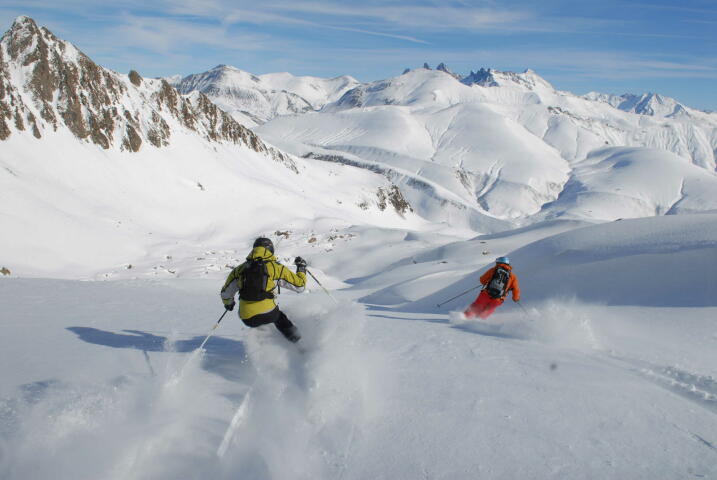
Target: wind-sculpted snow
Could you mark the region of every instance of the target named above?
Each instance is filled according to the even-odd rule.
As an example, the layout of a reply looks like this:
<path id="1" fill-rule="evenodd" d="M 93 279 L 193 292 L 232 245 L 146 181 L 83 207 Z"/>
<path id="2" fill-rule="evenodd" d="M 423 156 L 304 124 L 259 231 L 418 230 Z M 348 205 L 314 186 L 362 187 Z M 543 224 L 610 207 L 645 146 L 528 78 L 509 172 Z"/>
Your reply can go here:
<path id="1" fill-rule="evenodd" d="M 538 297 L 557 295 L 575 295 L 584 300 L 622 305 L 695 306 L 717 306 L 717 301 L 714 296 L 715 278 L 714 272 L 717 265 L 717 216 L 713 214 L 669 216 L 652 219 L 635 219 L 582 228 L 539 241 L 517 250 L 511 255 L 528 275 L 524 287 Z"/>
<path id="2" fill-rule="evenodd" d="M 625 148 L 614 147 L 596 150 L 586 159 L 575 166 L 572 177 L 557 200 L 543 207 L 543 213 L 547 218 L 562 217 L 604 221 L 626 218 L 706 212 L 717 212 L 717 175 L 699 168 L 668 152 L 651 149 Z"/>

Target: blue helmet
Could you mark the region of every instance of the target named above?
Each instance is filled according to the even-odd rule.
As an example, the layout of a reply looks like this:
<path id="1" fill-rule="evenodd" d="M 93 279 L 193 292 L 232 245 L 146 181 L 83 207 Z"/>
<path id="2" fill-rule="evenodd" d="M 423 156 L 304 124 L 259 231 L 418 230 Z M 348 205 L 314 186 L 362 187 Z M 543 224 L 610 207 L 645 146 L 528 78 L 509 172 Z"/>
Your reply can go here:
<path id="1" fill-rule="evenodd" d="M 510 263 L 510 262 L 509 258 L 505 256 L 501 256 L 496 259 L 496 264 L 504 264 L 509 265 Z"/>

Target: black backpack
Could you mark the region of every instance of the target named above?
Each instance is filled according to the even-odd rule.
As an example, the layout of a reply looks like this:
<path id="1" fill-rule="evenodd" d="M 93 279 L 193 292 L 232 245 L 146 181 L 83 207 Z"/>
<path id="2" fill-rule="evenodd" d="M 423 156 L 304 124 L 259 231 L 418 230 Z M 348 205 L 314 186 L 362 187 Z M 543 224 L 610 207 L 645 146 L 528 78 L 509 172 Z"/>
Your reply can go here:
<path id="1" fill-rule="evenodd" d="M 266 290 L 269 276 L 266 264 L 263 259 L 251 259 L 246 262 L 241 274 L 242 287 L 239 292 L 240 299 L 251 301 L 257 301 L 274 298 L 274 295 Z"/>
<path id="2" fill-rule="evenodd" d="M 491 298 L 500 298 L 505 296 L 508 283 L 511 274 L 510 271 L 502 267 L 498 266 L 486 288 L 486 291 Z"/>

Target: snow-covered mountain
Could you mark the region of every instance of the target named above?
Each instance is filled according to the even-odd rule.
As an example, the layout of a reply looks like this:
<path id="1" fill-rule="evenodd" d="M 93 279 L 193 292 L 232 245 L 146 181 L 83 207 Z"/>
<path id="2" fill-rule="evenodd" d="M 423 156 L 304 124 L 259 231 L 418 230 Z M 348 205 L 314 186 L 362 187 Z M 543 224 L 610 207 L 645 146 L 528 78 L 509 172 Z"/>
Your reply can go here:
<path id="1" fill-rule="evenodd" d="M 715 191 L 715 150 L 717 146 L 717 115 L 684 109 L 689 114 L 663 117 L 625 112 L 607 103 L 558 91 L 533 71 L 518 73 L 479 70 L 460 81 L 444 71 L 421 68 L 390 79 L 357 86 L 319 112 L 305 115 L 279 117 L 255 129 L 261 136 L 295 154 L 382 170 L 401 186 L 412 204 L 423 206 L 417 210 L 430 219 L 463 218 L 475 229 L 487 228 L 486 216 L 498 221 L 531 222 L 546 215 L 575 216 L 589 220 L 612 220 L 626 216 L 625 209 L 612 209 L 612 205 L 638 202 L 666 206 L 660 178 L 670 177 L 678 186 L 691 177 L 706 188 L 689 201 L 697 211 L 712 211 L 717 205 L 708 192 Z M 639 193 L 613 188 L 612 183 L 622 172 L 614 168 L 598 182 L 584 183 L 577 178 L 604 171 L 604 167 L 592 160 L 606 148 L 613 148 L 611 155 L 640 158 L 641 174 L 648 180 Z M 578 210 L 572 198 L 603 198 L 604 208 Z M 631 216 L 640 216 L 653 207 L 636 209 Z M 650 210 L 654 212 L 670 212 L 669 206 Z M 610 199 L 596 194 L 610 191 Z"/>
<path id="2" fill-rule="evenodd" d="M 104 148 L 136 152 L 146 145 L 157 148 L 169 146 L 173 136 L 181 134 L 197 135 L 211 142 L 228 142 L 245 146 L 283 162 L 290 162 L 282 153 L 270 149 L 252 132 L 235 121 L 200 93 L 183 97 L 165 81 L 142 78 L 137 72 L 124 75 L 101 68 L 74 46 L 57 38 L 47 29 L 38 27 L 29 17 L 19 17 L 0 41 L 0 139 L 6 139 L 15 132 L 29 131 L 39 140 L 60 130 L 67 130 L 80 140 L 91 142 Z"/>
<path id="3" fill-rule="evenodd" d="M 360 83 L 350 76 L 345 76 L 328 79 L 307 76 L 297 77 L 287 73 L 274 73 L 257 76 L 228 65 L 220 65 L 206 72 L 190 75 L 183 78 L 173 77 L 167 80 L 183 94 L 197 91 L 202 93 L 244 125 L 251 126 L 263 123 L 279 115 L 298 114 L 317 110 L 340 97 L 343 93 Z"/>

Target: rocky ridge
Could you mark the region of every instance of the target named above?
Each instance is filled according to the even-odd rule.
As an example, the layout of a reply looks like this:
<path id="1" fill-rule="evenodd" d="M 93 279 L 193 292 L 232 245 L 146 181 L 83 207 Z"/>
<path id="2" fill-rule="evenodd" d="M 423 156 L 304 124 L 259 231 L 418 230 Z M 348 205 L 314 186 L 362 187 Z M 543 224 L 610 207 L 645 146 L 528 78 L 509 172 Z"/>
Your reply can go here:
<path id="1" fill-rule="evenodd" d="M 59 39 L 46 28 L 38 26 L 30 17 L 19 17 L 0 40 L 0 140 L 5 140 L 15 133 L 29 131 L 38 139 L 51 132 L 66 128 L 78 139 L 95 144 L 105 149 L 116 148 L 134 153 L 145 147 L 158 148 L 168 146 L 177 132 L 182 131 L 210 142 L 223 142 L 241 145 L 264 154 L 298 172 L 292 158 L 264 144 L 257 136 L 215 105 L 205 94 L 197 93 L 184 97 L 165 80 L 143 78 L 135 71 L 123 75 L 99 66 L 72 44 Z"/>

